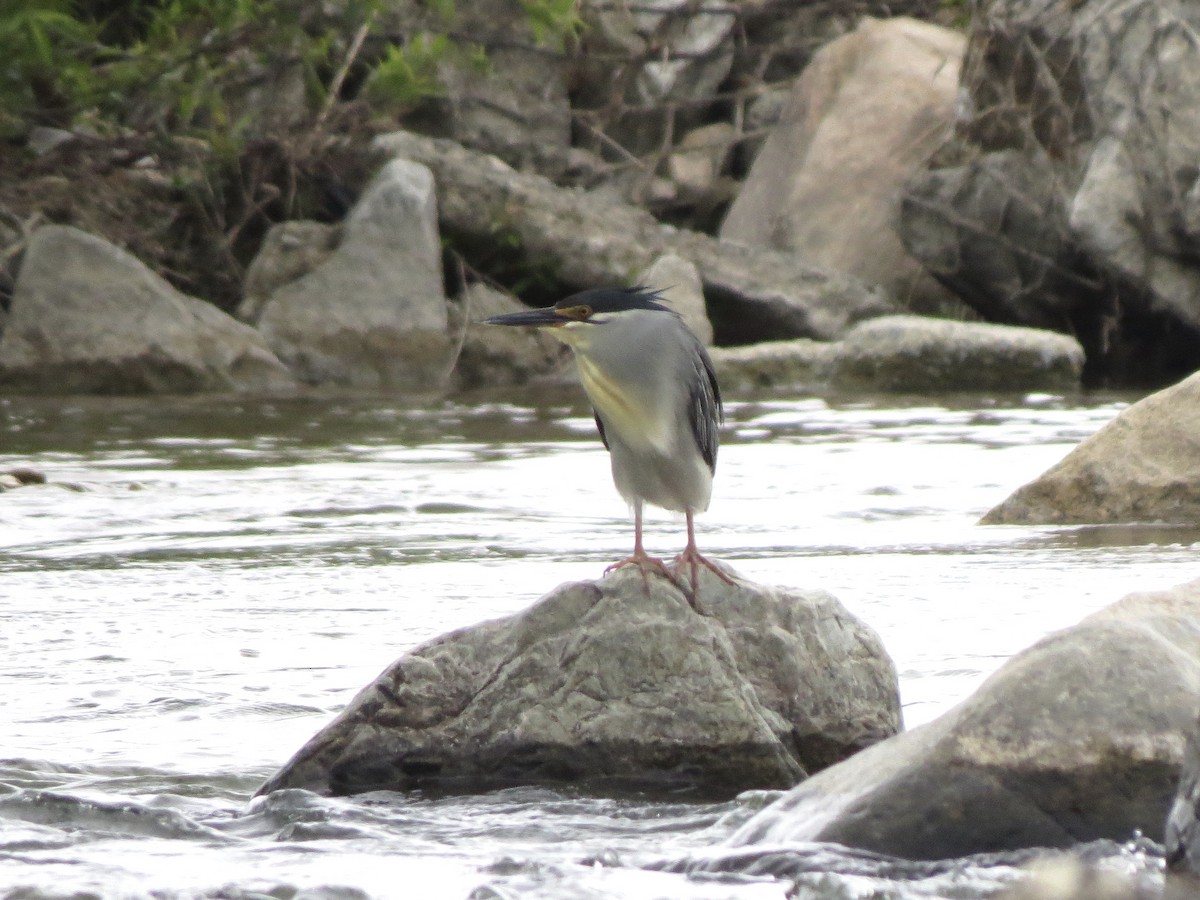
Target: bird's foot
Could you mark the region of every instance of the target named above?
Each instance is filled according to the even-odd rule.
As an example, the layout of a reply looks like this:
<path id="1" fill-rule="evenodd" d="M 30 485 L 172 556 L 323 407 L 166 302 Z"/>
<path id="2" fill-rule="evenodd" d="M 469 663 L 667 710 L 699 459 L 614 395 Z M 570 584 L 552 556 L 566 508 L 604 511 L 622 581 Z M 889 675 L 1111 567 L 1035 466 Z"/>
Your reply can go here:
<path id="1" fill-rule="evenodd" d="M 674 570 L 677 578 L 685 566 L 690 567 L 691 571 L 690 585 L 691 593 L 688 597 L 690 603 L 697 612 L 696 601 L 698 593 L 698 569 L 702 566 L 710 570 L 727 584 L 733 585 L 734 581 L 714 563 L 705 557 L 693 546 L 689 546 L 674 559 Z"/>
<path id="2" fill-rule="evenodd" d="M 604 574 L 632 565 L 637 566 L 642 576 L 645 591 L 649 595 L 649 573 L 659 574 L 670 581 L 675 582 L 674 575 L 662 559 L 651 556 L 641 550 L 636 550 L 633 554 L 606 567 Z"/>

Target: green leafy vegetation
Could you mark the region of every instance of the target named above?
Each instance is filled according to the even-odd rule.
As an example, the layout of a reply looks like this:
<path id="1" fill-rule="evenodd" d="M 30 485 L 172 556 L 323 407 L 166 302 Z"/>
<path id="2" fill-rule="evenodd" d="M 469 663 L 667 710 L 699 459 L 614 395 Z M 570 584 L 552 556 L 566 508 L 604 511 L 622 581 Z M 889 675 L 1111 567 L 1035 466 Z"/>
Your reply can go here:
<path id="1" fill-rule="evenodd" d="M 438 79 L 438 64 L 450 54 L 451 42 L 446 35 L 419 34 L 402 46 L 392 45 L 388 47 L 383 58 L 375 67 L 368 84 L 368 93 L 373 101 L 403 110 L 413 107 L 423 100 L 440 95 L 443 89 Z"/>
<path id="2" fill-rule="evenodd" d="M 578 36 L 585 26 L 579 15 L 577 0 L 521 0 L 521 4 L 536 40 L 540 44 L 553 44 L 561 46 L 565 42 Z"/>
<path id="3" fill-rule="evenodd" d="M 366 97 L 398 113 L 442 92 L 438 69 L 444 61 L 486 70 L 486 49 L 452 32 L 457 15 L 455 0 L 426 0 L 427 28 L 398 40 L 383 33 L 384 0 L 356 0 L 341 4 L 313 4 L 303 0 L 94 0 L 5 0 L 0 9 L 0 137 L 18 135 L 36 123 L 69 127 L 80 115 L 112 127 L 241 139 L 254 127 L 263 130 L 244 101 L 256 90 L 276 90 L 284 77 L 299 77 L 305 89 L 304 107 L 293 117 L 297 123 L 327 107 L 330 92 L 366 86 Z M 521 0 L 530 29 L 537 43 L 562 43 L 582 30 L 576 0 Z"/>

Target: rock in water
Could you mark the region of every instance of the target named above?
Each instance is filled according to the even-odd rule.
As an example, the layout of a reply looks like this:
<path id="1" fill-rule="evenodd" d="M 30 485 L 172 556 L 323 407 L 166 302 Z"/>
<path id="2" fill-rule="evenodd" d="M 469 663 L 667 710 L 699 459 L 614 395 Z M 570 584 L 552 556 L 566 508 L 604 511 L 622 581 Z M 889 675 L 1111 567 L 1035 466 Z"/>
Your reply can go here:
<path id="1" fill-rule="evenodd" d="M 1184 738 L 1193 726 L 1200 699 L 1200 580 L 1167 591 L 1132 595 L 1062 631 L 1049 636 L 1007 662 L 970 697 L 934 721 L 879 744 L 814 776 L 750 820 L 732 839 L 738 846 L 823 841 L 911 859 L 937 859 L 1033 847 L 1066 847 L 1096 839 L 1129 840 L 1138 831 L 1159 842 L 1183 757 Z"/>
<path id="2" fill-rule="evenodd" d="M 1023 524 L 1164 522 L 1178 524 L 1200 523 L 1200 373 L 1139 401 L 1079 445 L 1047 472 L 1019 489 L 983 517 L 982 524 Z"/>
<path id="3" fill-rule="evenodd" d="M 1005 391 L 1063 390 L 1078 389 L 1084 361 L 1083 349 L 1074 338 L 1043 330 L 979 323 L 958 322 L 913 316 L 885 316 L 859 324 L 831 348 L 825 373 L 836 387 L 917 393 L 960 390 Z"/>
<path id="4" fill-rule="evenodd" d="M 737 578 L 732 586 L 702 570 L 696 612 L 676 585 L 655 576 L 646 585 L 631 566 L 596 581 L 563 584 L 521 613 L 456 631 L 421 645 L 392 664 L 260 789 L 260 793 L 299 787 L 325 794 L 349 794 L 378 789 L 481 790 L 517 784 L 570 784 L 589 789 L 691 790 L 707 796 L 730 796 L 748 788 L 783 788 L 896 732 L 901 722 L 895 669 L 876 635 L 829 594 L 757 586 Z"/>

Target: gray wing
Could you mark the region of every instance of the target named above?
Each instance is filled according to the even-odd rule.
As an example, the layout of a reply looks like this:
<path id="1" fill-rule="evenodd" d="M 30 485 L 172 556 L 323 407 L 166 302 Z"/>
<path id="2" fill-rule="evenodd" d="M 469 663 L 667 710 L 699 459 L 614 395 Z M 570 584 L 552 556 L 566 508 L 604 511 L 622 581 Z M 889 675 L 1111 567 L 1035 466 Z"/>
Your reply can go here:
<path id="1" fill-rule="evenodd" d="M 718 383 L 712 361 L 701 343 L 696 341 L 695 374 L 689 399 L 689 418 L 697 446 L 711 471 L 715 472 L 719 441 L 719 426 L 723 421 L 723 407 Z"/>
<path id="2" fill-rule="evenodd" d="M 606 436 L 603 422 L 598 412 L 593 407 L 593 414 L 600 438 L 605 448 L 610 450 L 609 443 Z"/>

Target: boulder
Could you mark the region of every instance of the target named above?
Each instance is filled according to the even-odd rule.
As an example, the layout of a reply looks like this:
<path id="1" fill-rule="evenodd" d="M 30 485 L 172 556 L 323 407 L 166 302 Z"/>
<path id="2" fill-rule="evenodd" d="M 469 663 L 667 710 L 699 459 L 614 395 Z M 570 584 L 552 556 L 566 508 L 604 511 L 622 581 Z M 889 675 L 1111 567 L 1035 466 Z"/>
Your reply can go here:
<path id="1" fill-rule="evenodd" d="M 1160 842 L 1183 758 L 1185 737 L 1193 727 L 1200 698 L 1200 580 L 1161 592 L 1132 594 L 1067 629 L 1050 635 L 1008 661 L 966 700 L 932 722 L 878 744 L 810 778 L 749 821 L 730 839 L 737 846 L 823 841 L 911 859 L 937 859 L 1030 847 L 1066 847 L 1093 840 L 1127 841 L 1138 832 Z"/>
<path id="2" fill-rule="evenodd" d="M 448 376 L 451 358 L 433 177 L 425 166 L 399 159 L 387 163 L 372 181 L 345 221 L 343 239 L 334 252 L 311 272 L 273 291 L 260 313 L 258 327 L 276 353 L 303 381 L 315 384 L 367 388 L 389 387 L 421 392 L 442 389 Z"/>
<path id="3" fill-rule="evenodd" d="M 305 220 L 296 220 L 274 224 L 268 231 L 258 252 L 246 271 L 243 284 L 243 298 L 237 310 L 237 317 L 252 324 L 257 323 L 266 302 L 275 290 L 309 273 L 332 254 L 338 242 L 338 228 L 327 224 Z"/>
<path id="4" fill-rule="evenodd" d="M 1162 522 L 1194 525 L 1200 522 L 1200 373 L 1149 396 L 1127 408 L 1095 434 L 1083 441 L 1056 465 L 1030 483 L 1024 485 L 983 517 L 982 524 L 1025 524 Z"/>
<path id="5" fill-rule="evenodd" d="M 690 261 L 669 253 L 654 261 L 637 280 L 639 284 L 660 291 L 665 302 L 680 316 L 691 331 L 707 346 L 712 345 L 713 329 L 707 315 L 703 288 L 697 268 Z"/>
<path id="6" fill-rule="evenodd" d="M 723 179 L 737 135 L 733 126 L 726 122 L 717 122 L 688 131 L 667 159 L 667 170 L 682 200 L 711 207 L 730 199 L 735 187 L 731 179 Z"/>
<path id="7" fill-rule="evenodd" d="M 520 271 L 523 267 L 561 285 L 561 295 L 606 284 L 627 284 L 630 274 L 642 271 L 667 252 L 692 262 L 698 268 L 717 342 L 729 344 L 798 337 L 832 340 L 860 320 L 898 311 L 891 302 L 853 277 L 816 268 L 794 252 L 730 244 L 699 233 L 664 226 L 643 210 L 575 190 L 559 188 L 540 176 L 516 172 L 498 160 L 456 145 L 406 132 L 395 132 L 376 139 L 376 146 L 385 152 L 430 166 L 439 186 L 439 213 L 444 234 L 468 244 L 503 245 L 504 264 Z"/>
<path id="8" fill-rule="evenodd" d="M 833 387 L 920 393 L 944 391 L 1049 391 L 1078 389 L 1084 360 L 1082 349 L 1074 339 L 1050 331 L 910 316 L 887 316 L 859 324 L 834 345 L 824 364 L 824 375 Z"/>
<path id="9" fill-rule="evenodd" d="M 297 383 L 255 330 L 201 300 L 183 295 L 133 256 L 99 238 L 69 226 L 47 225 L 32 233 L 17 280 L 9 319 L 0 339 L 0 383 L 11 389 L 40 393 L 180 393 L 210 391 L 271 391 L 295 389 Z"/>
<path id="10" fill-rule="evenodd" d="M 423 644 L 393 663 L 261 788 L 259 793 L 297 787 L 325 794 L 348 794 L 378 789 L 475 791 L 515 784 L 567 784 L 587 789 L 681 791 L 727 797 L 749 788 L 781 788 L 895 733 L 900 723 L 896 673 L 877 636 L 828 593 L 757 586 L 735 576 L 731 586 L 702 569 L 694 608 L 675 583 L 628 567 L 591 581 L 561 585 L 523 612 L 456 631 Z"/>
<path id="11" fill-rule="evenodd" d="M 740 392 L 753 392 L 759 390 L 801 390 L 824 385 L 829 360 L 838 344 L 800 338 L 789 341 L 768 342 L 737 347 L 714 347 L 709 351 L 724 395 L 733 396 Z"/>
<path id="12" fill-rule="evenodd" d="M 955 309 L 959 303 L 907 253 L 893 229 L 902 187 L 944 140 L 953 122 L 959 69 L 965 41 L 960 33 L 900 16 L 888 20 L 863 19 L 856 30 L 829 43 L 818 52 L 796 82 L 783 113 L 757 157 L 719 232 L 721 239 L 794 250 L 817 265 L 855 275 L 865 281 L 882 285 L 905 309 L 932 310 Z"/>
<path id="13" fill-rule="evenodd" d="M 1159 383 L 1200 367 L 1200 172 L 1195 163 L 1200 137 L 1200 45 L 1193 38 L 1200 25 L 1200 5 L 1182 0 L 1060 3 L 1055 0 L 984 0 L 974 5 L 962 75 L 962 115 L 953 138 L 938 152 L 932 171 L 915 177 L 901 211 L 900 229 L 906 247 L 947 284 L 988 318 L 1013 324 L 1049 324 L 1081 339 L 1095 379 Z"/>
<path id="14" fill-rule="evenodd" d="M 565 345 L 542 330 L 534 328 L 493 327 L 476 324 L 489 317 L 518 311 L 527 308 L 515 299 L 482 283 L 476 283 L 467 287 L 460 298 L 450 305 L 450 328 L 456 334 L 464 331 L 461 348 L 453 371 L 457 387 L 466 389 L 525 383 L 558 370 L 570 352 Z"/>
<path id="15" fill-rule="evenodd" d="M 1200 722 L 1194 722 L 1188 733 L 1178 786 L 1167 818 L 1164 842 L 1168 872 L 1177 879 L 1190 881 L 1200 889 Z"/>

